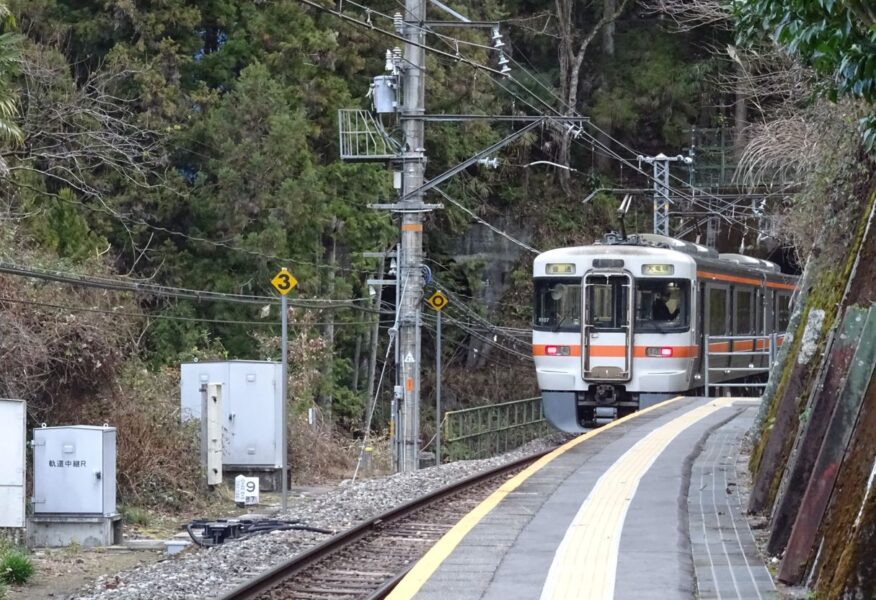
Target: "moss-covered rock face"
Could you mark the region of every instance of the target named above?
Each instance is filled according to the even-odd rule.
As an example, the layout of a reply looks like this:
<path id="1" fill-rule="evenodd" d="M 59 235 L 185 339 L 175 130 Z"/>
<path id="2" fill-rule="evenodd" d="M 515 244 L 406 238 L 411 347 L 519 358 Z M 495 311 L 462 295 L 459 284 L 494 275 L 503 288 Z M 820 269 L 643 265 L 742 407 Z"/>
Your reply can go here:
<path id="1" fill-rule="evenodd" d="M 852 597 L 869 598 L 876 594 L 876 572 L 872 559 L 876 541 L 876 503 L 872 496 L 872 478 L 876 448 L 876 386 L 871 382 L 859 408 L 851 409 L 857 417 L 841 427 L 829 426 L 824 437 L 806 435 L 813 400 L 826 394 L 838 395 L 846 382 L 844 373 L 821 373 L 828 365 L 844 369 L 849 367 L 849 360 L 830 361 L 833 353 L 842 351 L 842 344 L 830 344 L 828 333 L 850 306 L 862 306 L 865 310 L 876 302 L 876 230 L 872 229 L 876 203 L 876 183 L 870 174 L 854 177 L 846 184 L 847 205 L 842 208 L 855 219 L 843 239 L 836 231 L 827 231 L 820 240 L 833 239 L 832 244 L 822 250 L 817 243 L 809 260 L 792 327 L 793 337 L 780 370 L 778 382 L 764 399 L 768 406 L 752 454 L 751 467 L 756 476 L 751 508 L 772 513 L 782 527 L 789 527 L 800 509 L 800 502 L 787 502 L 787 493 L 801 493 L 799 480 L 788 489 L 788 480 L 801 444 L 814 443 L 819 448 L 805 450 L 807 455 L 840 445 L 845 449 L 844 458 L 831 469 L 832 476 L 814 481 L 818 473 L 809 465 L 803 486 L 831 485 L 830 503 L 818 523 L 794 524 L 817 529 L 818 533 L 811 548 L 788 545 L 781 573 L 799 583 L 806 571 L 814 569 L 816 590 L 828 598 Z M 779 540 L 769 552 L 782 553 L 788 536 L 773 535 L 770 540 Z M 803 568 L 784 564 L 792 549 Z M 828 415 L 818 415 L 825 425 L 838 414 L 831 410 Z M 854 346 L 872 341 L 861 338 Z"/>
<path id="2" fill-rule="evenodd" d="M 850 196 L 845 204 L 857 205 L 856 228 L 849 243 L 842 245 L 836 241 L 837 233 L 831 229 L 821 237 L 834 241 L 828 247 L 831 251 L 820 251 L 817 244 L 813 249 L 813 256 L 807 265 L 798 299 L 798 305 L 789 328 L 793 332 L 788 350 L 779 381 L 772 394 L 764 397 L 769 407 L 752 452 L 750 466 L 756 477 L 756 489 L 768 481 L 766 498 L 757 503 L 756 493 L 752 495 L 753 509 L 764 510 L 773 505 L 800 422 L 800 416 L 806 407 L 821 361 L 806 360 L 802 365 L 799 360 L 806 339 L 806 352 L 811 356 L 823 356 L 826 337 L 824 333 L 832 328 L 839 313 L 838 307 L 848 286 L 850 274 L 856 263 L 867 228 L 868 218 L 876 201 L 876 192 L 861 199 Z M 823 312 L 819 336 L 805 335 L 812 311 Z M 777 446 L 770 455 L 770 464 L 761 464 L 768 444 Z M 845 252 L 840 262 L 836 260 L 838 249 Z M 778 418 L 781 426 L 781 431 L 774 431 Z M 860 186 L 851 184 L 850 191 L 857 190 Z"/>

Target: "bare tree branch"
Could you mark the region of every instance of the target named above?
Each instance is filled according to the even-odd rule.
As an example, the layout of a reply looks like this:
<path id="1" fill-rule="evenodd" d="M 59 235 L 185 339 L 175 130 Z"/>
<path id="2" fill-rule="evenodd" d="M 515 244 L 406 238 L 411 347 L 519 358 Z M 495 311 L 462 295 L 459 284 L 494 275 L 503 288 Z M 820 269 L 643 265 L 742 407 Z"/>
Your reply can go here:
<path id="1" fill-rule="evenodd" d="M 732 17 L 728 4 L 723 3 L 719 0 L 645 0 L 638 3 L 649 13 L 666 15 L 671 18 L 679 31 L 688 31 L 705 26 L 729 30 L 733 28 Z"/>
<path id="2" fill-rule="evenodd" d="M 127 216 L 111 206 L 110 198 L 121 190 L 140 189 L 145 192 L 162 189 L 174 191 L 166 182 L 170 163 L 166 149 L 165 133 L 144 126 L 138 121 L 137 99 L 125 97 L 124 91 L 138 72 L 128 66 L 104 65 L 79 84 L 70 78 L 68 65 L 55 50 L 42 46 L 29 46 L 24 53 L 22 64 L 25 92 L 22 104 L 22 129 L 26 140 L 21 148 L 8 150 L 2 157 L 7 163 L 11 172 L 28 172 L 42 177 L 50 191 L 69 186 L 85 202 L 95 202 L 120 222 L 128 234 L 135 256 L 140 254 L 133 234 L 125 223 Z M 13 177 L 9 182 L 14 187 L 22 179 Z"/>

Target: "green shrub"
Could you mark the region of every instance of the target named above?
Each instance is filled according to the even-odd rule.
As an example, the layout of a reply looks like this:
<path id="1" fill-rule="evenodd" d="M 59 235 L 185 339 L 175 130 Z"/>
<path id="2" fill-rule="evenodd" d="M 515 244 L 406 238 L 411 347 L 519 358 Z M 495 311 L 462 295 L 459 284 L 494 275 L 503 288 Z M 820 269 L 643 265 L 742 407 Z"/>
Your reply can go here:
<path id="1" fill-rule="evenodd" d="M 17 551 L 11 551 L 4 555 L 0 560 L 0 580 L 12 584 L 22 584 L 27 582 L 34 573 L 34 567 L 30 559 L 24 553 Z"/>
<path id="2" fill-rule="evenodd" d="M 134 525 L 147 526 L 151 523 L 151 515 L 144 509 L 133 506 L 123 506 L 121 509 L 121 513 L 126 523 Z"/>

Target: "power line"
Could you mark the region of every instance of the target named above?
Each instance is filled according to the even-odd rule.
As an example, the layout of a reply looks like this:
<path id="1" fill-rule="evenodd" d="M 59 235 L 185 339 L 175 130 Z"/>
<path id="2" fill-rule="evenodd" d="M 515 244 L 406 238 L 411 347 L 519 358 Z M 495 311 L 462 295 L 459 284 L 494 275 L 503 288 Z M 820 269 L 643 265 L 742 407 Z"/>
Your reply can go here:
<path id="1" fill-rule="evenodd" d="M 492 339 L 488 336 L 482 334 L 464 322 L 449 315 L 444 315 L 448 322 L 458 327 L 472 336 L 506 353 L 528 361 L 533 361 L 532 356 L 523 353 L 498 342 L 497 340 Z M 435 317 L 429 317 L 430 320 Z"/>
<path id="2" fill-rule="evenodd" d="M 491 46 L 461 39 L 441 33 L 430 27 L 422 26 L 409 22 L 410 26 L 419 31 L 427 33 L 431 33 L 446 43 L 451 49 L 458 50 L 458 43 L 491 51 L 496 51 L 497 49 Z M 351 0 L 344 0 L 344 3 L 349 4 L 366 11 L 366 14 L 371 13 L 378 15 L 383 18 L 395 22 L 395 18 L 392 16 Z M 410 12 L 404 4 L 400 1 L 396 0 L 396 4 L 401 8 L 404 13 L 410 16 Z"/>
<path id="3" fill-rule="evenodd" d="M 509 234 L 498 228 L 476 215 L 474 212 L 467 208 L 460 202 L 450 196 L 439 187 L 432 188 L 448 201 L 456 206 L 479 223 L 485 226 L 492 231 L 508 240 L 516 245 L 521 247 L 535 254 L 540 254 L 540 252 L 531 246 L 515 238 Z"/>
<path id="4" fill-rule="evenodd" d="M 298 0 L 299 2 L 323 12 L 337 17 L 344 20 L 369 29 L 405 43 L 466 64 L 476 68 L 490 72 L 497 75 L 503 75 L 500 71 L 473 61 L 461 55 L 452 54 L 406 38 L 397 34 L 376 27 L 372 24 L 355 19 L 344 14 L 320 5 L 310 0 Z"/>
<path id="5" fill-rule="evenodd" d="M 91 211 L 106 214 L 127 222 L 143 226 L 149 229 L 173 236 L 256 257 L 271 260 L 280 263 L 289 263 L 313 267 L 319 269 L 333 270 L 352 273 L 371 274 L 370 270 L 322 264 L 289 257 L 283 257 L 241 247 L 203 237 L 193 235 L 150 223 L 143 219 L 132 217 L 106 207 L 95 207 L 81 201 L 64 198 L 59 195 L 34 189 L 33 191 L 50 196 L 65 203 L 77 205 Z"/>
<path id="6" fill-rule="evenodd" d="M 469 316 L 480 323 L 493 333 L 500 335 L 517 343 L 523 343 L 519 337 L 514 336 L 475 312 L 471 309 L 463 302 L 450 290 L 444 285 L 433 278 L 433 282 L 437 288 L 448 295 L 452 299 L 458 301 L 452 305 L 456 309 L 461 310 Z"/>
<path id="7" fill-rule="evenodd" d="M 219 325 L 275 326 L 280 326 L 280 321 L 250 320 L 233 320 L 198 317 L 190 317 L 174 315 L 139 313 L 109 309 L 102 309 L 91 307 L 64 305 L 37 301 L 0 297 L 0 303 L 13 303 L 23 305 L 30 305 L 61 310 L 66 310 L 74 312 L 86 312 L 134 318 L 166 320 L 189 322 L 200 322 Z M 289 325 L 295 327 L 313 327 L 327 325 L 327 322 L 290 322 Z M 357 321 L 353 322 L 337 321 L 333 325 L 339 326 L 371 324 L 371 321 Z"/>
<path id="8" fill-rule="evenodd" d="M 501 352 L 485 354 L 478 352 L 477 355 L 487 362 L 495 366 L 505 368 L 512 369 L 519 366 L 518 357 L 507 357 Z M 444 343 L 452 346 L 452 356 L 455 357 L 460 350 L 467 355 L 470 347 L 462 341 L 457 341 L 448 336 L 446 339 L 442 338 Z M 434 339 L 437 329 L 436 325 L 429 321 L 423 321 L 423 328 L 430 333 Z M 445 363 L 445 368 L 450 368 L 450 362 Z M 469 333 L 463 329 L 459 328 L 465 334 Z"/>
<path id="9" fill-rule="evenodd" d="M 247 295 L 173 287 L 134 281 L 86 276 L 16 265 L 0 261 L 0 273 L 33 278 L 78 286 L 144 294 L 155 296 L 200 301 L 263 305 L 276 302 L 276 298 L 271 296 Z M 290 306 L 306 309 L 324 310 L 349 308 L 365 312 L 376 312 L 372 309 L 356 305 L 351 301 L 342 301 L 313 299 L 289 301 Z"/>

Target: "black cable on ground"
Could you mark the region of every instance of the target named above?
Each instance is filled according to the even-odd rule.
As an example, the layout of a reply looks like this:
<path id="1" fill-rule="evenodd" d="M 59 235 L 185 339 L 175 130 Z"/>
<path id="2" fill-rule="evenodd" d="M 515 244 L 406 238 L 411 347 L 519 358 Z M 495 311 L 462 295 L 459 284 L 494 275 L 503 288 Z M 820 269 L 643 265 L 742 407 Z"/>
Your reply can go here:
<path id="1" fill-rule="evenodd" d="M 288 520 L 260 519 L 255 520 L 247 519 L 242 520 L 214 519 L 195 519 L 183 527 L 194 543 L 202 547 L 211 547 L 222 544 L 227 541 L 238 541 L 262 534 L 277 531 L 288 531 L 297 530 L 330 535 L 335 532 L 328 529 L 302 524 L 300 519 Z M 219 536 L 209 536 L 215 530 L 222 530 Z M 199 535 L 193 530 L 201 528 L 203 535 Z"/>

